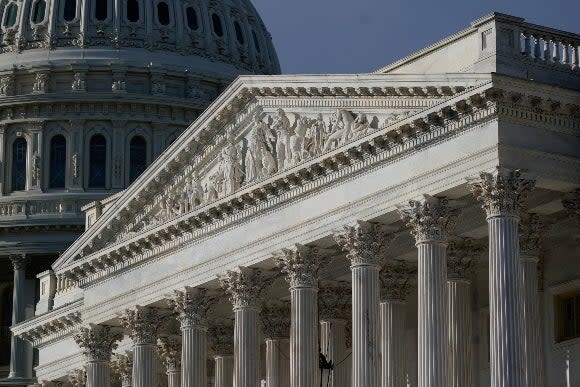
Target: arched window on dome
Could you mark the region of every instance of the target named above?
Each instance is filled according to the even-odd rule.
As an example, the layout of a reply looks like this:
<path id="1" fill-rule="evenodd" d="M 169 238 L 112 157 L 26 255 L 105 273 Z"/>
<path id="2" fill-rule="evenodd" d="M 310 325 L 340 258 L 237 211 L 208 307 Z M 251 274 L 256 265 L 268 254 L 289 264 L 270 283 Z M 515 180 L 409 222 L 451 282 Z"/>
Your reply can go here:
<path id="1" fill-rule="evenodd" d="M 254 44 L 254 46 L 257 52 L 260 53 L 261 51 L 261 49 L 258 38 L 254 30 L 252 30 L 252 36 Z"/>
<path id="2" fill-rule="evenodd" d="M 34 24 L 38 24 L 44 21 L 46 10 L 46 1 L 44 0 L 38 0 L 33 4 L 31 19 Z"/>
<path id="3" fill-rule="evenodd" d="M 147 167 L 147 142 L 142 136 L 138 135 L 132 138 L 130 142 L 129 151 L 129 183 L 134 182 Z"/>
<path id="4" fill-rule="evenodd" d="M 108 6 L 109 0 L 96 0 L 95 5 L 95 19 L 99 21 L 103 21 L 107 19 L 108 13 Z"/>
<path id="5" fill-rule="evenodd" d="M 106 188 L 107 147 L 107 140 L 102 134 L 96 134 L 91 137 L 89 145 L 89 171 L 88 188 Z"/>
<path id="6" fill-rule="evenodd" d="M 190 6 L 186 8 L 186 12 L 187 24 L 190 30 L 198 30 L 199 28 L 199 23 L 197 13 L 194 7 Z"/>
<path id="7" fill-rule="evenodd" d="M 60 135 L 52 137 L 50 144 L 50 157 L 49 188 L 65 188 L 66 168 L 66 140 L 64 136 Z"/>
<path id="8" fill-rule="evenodd" d="M 12 164 L 11 183 L 11 187 L 13 191 L 20 191 L 26 189 L 27 155 L 27 143 L 26 139 L 22 138 L 17 138 L 14 142 L 12 148 Z"/>
<path id="9" fill-rule="evenodd" d="M 170 14 L 169 5 L 164 1 L 162 1 L 157 4 L 157 14 L 158 20 L 160 24 L 165 26 L 170 24 Z"/>
<path id="10" fill-rule="evenodd" d="M 236 21 L 234 21 L 234 26 L 236 37 L 237 40 L 240 45 L 243 45 L 245 42 L 245 40 L 242 28 L 240 24 Z"/>
<path id="11" fill-rule="evenodd" d="M 127 0 L 127 6 L 126 10 L 127 16 L 127 20 L 134 23 L 139 21 L 140 17 L 139 4 L 139 0 Z"/>
<path id="12" fill-rule="evenodd" d="M 7 28 L 13 27 L 16 23 L 18 11 L 18 6 L 16 3 L 12 2 L 5 8 L 4 21 L 3 25 Z"/>
<path id="13" fill-rule="evenodd" d="M 76 12 L 77 4 L 76 0 L 65 0 L 64 3 L 63 13 L 63 17 L 65 21 L 72 21 L 74 20 L 76 16 Z"/>
<path id="14" fill-rule="evenodd" d="M 213 13 L 212 16 L 212 20 L 213 30 L 215 34 L 219 37 L 222 37 L 224 34 L 221 18 L 217 13 Z"/>

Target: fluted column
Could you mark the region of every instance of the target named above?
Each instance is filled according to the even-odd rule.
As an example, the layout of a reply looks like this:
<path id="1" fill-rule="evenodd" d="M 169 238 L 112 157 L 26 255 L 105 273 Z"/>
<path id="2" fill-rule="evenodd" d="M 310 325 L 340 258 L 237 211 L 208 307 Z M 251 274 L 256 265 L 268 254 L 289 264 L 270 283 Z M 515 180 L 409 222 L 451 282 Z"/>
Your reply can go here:
<path id="1" fill-rule="evenodd" d="M 209 334 L 214 355 L 215 367 L 214 383 L 216 387 L 233 387 L 233 371 L 234 367 L 233 348 L 233 327 L 230 325 L 214 325 L 209 330 Z"/>
<path id="2" fill-rule="evenodd" d="M 156 337 L 158 326 L 161 320 L 158 310 L 154 308 L 137 306 L 135 309 L 126 310 L 124 316 L 120 319 L 123 326 L 129 330 L 133 343 L 133 371 L 132 373 L 133 387 L 155 387 L 157 378 L 156 373 Z"/>
<path id="3" fill-rule="evenodd" d="M 74 335 L 74 339 L 81 349 L 86 359 L 86 387 L 106 387 L 110 386 L 110 360 L 113 349 L 115 349 L 118 341 L 122 339 L 121 333 L 105 326 L 93 325 L 95 326 L 81 328 L 78 333 Z"/>
<path id="4" fill-rule="evenodd" d="M 347 254 L 351 264 L 352 284 L 352 387 L 378 387 L 380 374 L 379 351 L 379 275 L 381 260 L 385 247 L 392 238 L 380 230 L 380 226 L 368 222 L 360 221 L 354 226 L 346 226 L 343 232 L 335 235 L 335 240 Z"/>
<path id="5" fill-rule="evenodd" d="M 400 210 L 401 218 L 411 229 L 411 233 L 415 238 L 418 251 L 418 350 L 418 371 L 419 387 L 446 387 L 448 382 L 448 352 L 447 300 L 446 295 L 447 278 L 446 255 L 447 233 L 457 212 L 448 210 L 447 200 L 426 196 L 420 201 L 410 201 L 409 206 Z"/>
<path id="6" fill-rule="evenodd" d="M 266 387 L 291 387 L 290 358 L 290 343 L 291 307 L 289 302 L 282 302 L 277 304 L 269 304 L 264 307 L 261 314 L 262 318 L 263 331 L 266 341 Z"/>
<path id="7" fill-rule="evenodd" d="M 523 300 L 523 318 L 525 327 L 524 332 L 524 345 L 526 357 L 526 381 L 525 385 L 528 387 L 542 387 L 544 384 L 544 354 L 542 342 L 541 325 L 541 317 L 539 307 L 539 297 L 538 266 L 540 251 L 541 234 L 544 229 L 537 214 L 528 214 L 521 219 L 519 230 L 523 291 L 524 295 Z"/>
<path id="8" fill-rule="evenodd" d="M 221 286 L 228 294 L 233 307 L 235 317 L 234 334 L 234 387 L 255 387 L 260 381 L 259 371 L 260 354 L 259 341 L 258 317 L 260 309 L 259 299 L 264 281 L 259 271 L 239 266 L 237 269 L 228 271 L 220 279 Z"/>
<path id="9" fill-rule="evenodd" d="M 168 379 L 168 387 L 181 387 L 181 351 L 182 345 L 181 338 L 173 335 L 174 336 L 167 336 L 159 338 L 158 349 L 159 355 L 165 366 L 166 372 Z"/>
<path id="10" fill-rule="evenodd" d="M 14 272 L 13 278 L 12 319 L 12 325 L 15 325 L 25 320 L 25 289 L 25 281 L 26 265 L 28 261 L 28 257 L 23 254 L 16 254 L 9 257 L 11 261 Z M 29 344 L 19 337 L 12 335 L 11 340 L 11 351 L 9 379 L 23 379 L 27 380 L 32 378 L 28 365 L 31 354 L 31 349 Z"/>
<path id="11" fill-rule="evenodd" d="M 132 354 L 126 353 L 124 354 L 119 354 L 115 355 L 111 363 L 111 367 L 112 371 L 120 382 L 121 387 L 132 387 L 132 369 L 133 365 L 132 358 Z"/>
<path id="12" fill-rule="evenodd" d="M 281 254 L 275 257 L 277 264 L 286 275 L 287 280 L 290 286 L 291 300 L 290 358 L 290 382 L 292 387 L 306 387 L 319 385 L 318 358 L 318 280 L 319 256 L 313 248 L 297 244 L 293 250 L 284 249 Z"/>
<path id="13" fill-rule="evenodd" d="M 405 326 L 407 307 L 406 300 L 409 292 L 411 276 L 415 274 L 415 268 L 405 261 L 395 261 L 385 264 L 381 272 L 381 280 L 383 288 L 380 306 L 381 348 L 381 387 L 406 387 L 405 348 Z"/>
<path id="14" fill-rule="evenodd" d="M 471 181 L 471 189 L 486 211 L 489 231 L 489 282 L 490 304 L 490 349 L 491 387 L 524 387 L 527 371 L 523 335 L 524 326 L 523 317 L 523 291 L 518 234 L 519 212 L 526 194 L 533 186 L 533 182 L 522 178 L 520 171 L 507 171 L 498 168 L 494 173 L 482 172 L 479 179 Z"/>

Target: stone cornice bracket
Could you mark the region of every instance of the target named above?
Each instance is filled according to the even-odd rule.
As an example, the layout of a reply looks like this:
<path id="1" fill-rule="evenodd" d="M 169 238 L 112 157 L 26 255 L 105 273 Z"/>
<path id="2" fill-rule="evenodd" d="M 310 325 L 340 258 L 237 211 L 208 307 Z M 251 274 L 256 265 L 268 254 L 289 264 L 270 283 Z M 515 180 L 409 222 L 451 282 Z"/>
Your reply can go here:
<path id="1" fill-rule="evenodd" d="M 448 198 L 441 198 L 425 195 L 421 201 L 410 200 L 408 206 L 399 208 L 399 213 L 403 222 L 409 227 L 412 235 L 416 239 L 416 244 L 434 242 L 445 243 L 447 239 L 449 232 L 454 228 L 456 220 L 462 210 L 458 209 L 450 209 Z"/>
<path id="2" fill-rule="evenodd" d="M 121 323 L 129 332 L 130 337 L 136 345 L 140 345 L 144 344 L 155 345 L 157 341 L 156 335 L 161 321 L 161 317 L 158 309 L 150 307 L 137 306 L 133 309 L 127 309 L 124 314 L 120 317 Z"/>
<path id="3" fill-rule="evenodd" d="M 520 254 L 522 259 L 531 259 L 538 260 L 539 258 L 541 247 L 541 237 L 546 228 L 539 215 L 534 213 L 525 213 L 527 214 L 522 214 L 519 225 L 519 232 Z"/>
<path id="4" fill-rule="evenodd" d="M 173 335 L 171 336 L 166 336 L 159 339 L 158 347 L 157 347 L 159 355 L 165 366 L 167 373 L 176 372 L 180 371 L 181 367 L 181 350 L 182 342 L 180 336 Z"/>
<path id="5" fill-rule="evenodd" d="M 29 259 L 26 255 L 27 254 L 14 254 L 9 256 L 9 258 L 12 264 L 14 270 L 21 270 L 25 269 Z"/>
<path id="6" fill-rule="evenodd" d="M 383 267 L 380 273 L 380 278 L 382 285 L 381 300 L 386 301 L 396 301 L 405 302 L 410 291 L 411 287 L 411 280 L 417 273 L 416 267 L 407 261 L 401 260 L 394 260 L 392 261 L 388 261 Z"/>
<path id="7" fill-rule="evenodd" d="M 394 235 L 388 233 L 383 230 L 381 225 L 360 220 L 353 226 L 344 226 L 343 231 L 333 235 L 336 242 L 346 253 L 347 258 L 350 259 L 351 267 L 360 266 L 368 266 L 368 265 L 380 267 L 382 261 L 386 250 L 391 241 L 394 239 Z"/>
<path id="8" fill-rule="evenodd" d="M 475 268 L 474 263 L 481 257 L 484 252 L 484 247 L 471 238 L 462 238 L 449 242 L 447 249 L 447 256 L 448 278 L 451 279 L 469 279 L 472 275 Z"/>
<path id="9" fill-rule="evenodd" d="M 216 324 L 209 327 L 208 334 L 211 347 L 213 351 L 214 355 L 233 355 L 234 351 L 234 332 L 232 324 L 224 325 L 226 324 Z"/>
<path id="10" fill-rule="evenodd" d="M 291 316 L 291 307 L 290 302 L 284 302 L 268 304 L 264 306 L 261 312 L 263 331 L 265 337 L 269 339 L 278 339 L 289 338 L 290 334 Z"/>
<path id="11" fill-rule="evenodd" d="M 86 370 L 83 368 L 77 368 L 79 369 L 75 369 L 68 373 L 67 378 L 70 384 L 74 387 L 85 387 L 86 385 Z"/>
<path id="12" fill-rule="evenodd" d="M 335 286 L 330 286 L 322 287 L 319 289 L 318 298 L 320 321 L 339 320 L 349 320 L 351 316 L 351 305 L 352 293 L 348 283 L 344 283 L 344 285 L 338 284 Z"/>
<path id="13" fill-rule="evenodd" d="M 121 383 L 121 386 L 131 386 L 132 382 L 132 375 L 133 361 L 131 352 L 128 352 L 124 354 L 116 354 L 113 358 L 111 365 L 111 369 L 113 374 L 118 378 Z"/>
<path id="14" fill-rule="evenodd" d="M 167 301 L 176 314 L 182 328 L 192 326 L 202 326 L 206 325 L 206 319 L 209 310 L 214 303 L 215 299 L 207 295 L 207 290 L 202 288 L 196 288 L 186 287 L 184 291 L 174 291 L 174 297 Z"/>
<path id="15" fill-rule="evenodd" d="M 113 350 L 117 348 L 117 342 L 122 340 L 123 336 L 119 331 L 108 326 L 94 325 L 87 327 L 83 327 L 73 336 L 75 341 L 81 349 L 88 362 L 106 362 L 110 360 Z"/>
<path id="16" fill-rule="evenodd" d="M 580 226 L 580 189 L 577 189 L 571 192 L 570 192 L 563 197 L 562 202 L 563 207 L 567 210 L 570 216 L 574 217 L 578 225 Z"/>
<path id="17" fill-rule="evenodd" d="M 229 270 L 224 274 L 218 277 L 221 287 L 227 294 L 235 310 L 239 308 L 260 308 L 261 295 L 265 285 L 264 277 L 259 270 L 240 266 L 233 270 Z"/>
<path id="18" fill-rule="evenodd" d="M 286 278 L 291 288 L 302 288 L 307 287 L 318 288 L 318 273 L 320 266 L 320 256 L 316 248 L 302 245 L 296 244 L 294 249 L 282 249 L 280 253 L 274 255 L 274 260 L 276 264 L 286 276 Z"/>
<path id="19" fill-rule="evenodd" d="M 478 178 L 468 180 L 471 191 L 474 195 L 482 204 L 483 209 L 485 210 L 488 218 L 509 216 L 510 217 L 519 217 L 520 213 L 524 206 L 524 202 L 527 195 L 535 186 L 535 181 L 522 177 L 522 170 L 508 170 L 497 166 L 495 172 L 481 172 Z"/>

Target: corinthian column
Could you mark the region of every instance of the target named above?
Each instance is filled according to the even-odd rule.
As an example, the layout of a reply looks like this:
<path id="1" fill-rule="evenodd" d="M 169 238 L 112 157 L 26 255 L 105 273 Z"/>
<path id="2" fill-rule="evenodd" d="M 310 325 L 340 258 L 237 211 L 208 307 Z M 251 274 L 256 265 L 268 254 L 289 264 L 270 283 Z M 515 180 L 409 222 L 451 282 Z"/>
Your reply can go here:
<path id="1" fill-rule="evenodd" d="M 165 366 L 167 377 L 168 375 L 168 387 L 181 387 L 181 349 L 182 345 L 181 338 L 174 336 L 166 336 L 159 339 L 158 349 L 159 355 Z"/>
<path id="2" fill-rule="evenodd" d="M 529 214 L 523 218 L 520 224 L 519 233 L 524 295 L 523 299 L 524 343 L 526 358 L 526 381 L 525 385 L 528 387 L 540 387 L 544 386 L 544 354 L 542 342 L 541 325 L 541 317 L 539 309 L 539 301 L 538 290 L 539 286 L 538 275 L 538 267 L 540 252 L 540 238 L 543 228 L 538 215 L 534 214 Z"/>
<path id="3" fill-rule="evenodd" d="M 214 353 L 215 367 L 215 387 L 233 387 L 233 370 L 234 366 L 233 349 L 233 327 L 229 325 L 215 325 L 210 328 L 209 333 Z"/>
<path id="4" fill-rule="evenodd" d="M 381 259 L 385 247 L 389 240 L 386 234 L 382 232 L 378 225 L 363 221 L 359 221 L 355 226 L 346 226 L 343 232 L 335 235 L 335 240 L 347 254 L 347 258 L 351 261 L 352 283 L 352 330 L 353 334 L 352 343 L 352 387 L 378 387 L 380 371 L 379 356 L 379 290 L 379 275 Z"/>
<path id="5" fill-rule="evenodd" d="M 291 320 L 291 308 L 290 303 L 284 302 L 279 304 L 270 304 L 264 307 L 261 314 L 262 316 L 263 332 L 266 339 L 266 387 L 291 387 L 290 356 L 290 340 L 289 340 Z"/>
<path id="6" fill-rule="evenodd" d="M 169 301 L 174 310 L 181 325 L 182 338 L 181 365 L 182 363 L 181 383 L 182 387 L 191 387 L 206 386 L 207 382 L 207 325 L 206 320 L 208 311 L 213 301 L 207 294 L 205 289 L 186 288 L 185 291 L 175 291 L 175 297 Z"/>
<path id="7" fill-rule="evenodd" d="M 79 332 L 74 335 L 74 339 L 81 349 L 87 361 L 86 368 L 86 387 L 106 387 L 110 386 L 110 359 L 113 351 L 117 346 L 117 341 L 122 340 L 122 334 L 113 330 L 109 327 L 94 325 L 95 326 L 81 328 Z"/>
<path id="8" fill-rule="evenodd" d="M 25 282 L 26 266 L 29 258 L 23 254 L 16 254 L 9 257 L 13 267 L 14 273 L 13 279 L 12 318 L 12 325 L 15 325 L 25 320 L 25 310 L 26 306 L 25 299 Z M 32 378 L 28 364 L 31 357 L 31 352 L 30 345 L 19 337 L 12 335 L 11 340 L 11 350 L 9 379 L 22 379 L 24 385 L 26 381 Z"/>
<path id="9" fill-rule="evenodd" d="M 411 229 L 411 233 L 415 238 L 418 251 L 418 360 L 418 371 L 419 387 L 444 387 L 448 385 L 448 356 L 447 351 L 448 343 L 447 308 L 446 290 L 447 284 L 446 249 L 447 233 L 456 211 L 449 211 L 446 200 L 425 196 L 423 201 L 410 201 L 408 207 L 400 210 L 401 218 Z"/>
<path id="10" fill-rule="evenodd" d="M 492 173 L 481 173 L 479 179 L 471 181 L 471 189 L 486 211 L 489 231 L 489 281 L 490 303 L 490 351 L 491 387 L 521 387 L 525 385 L 526 365 L 523 337 L 522 333 L 524 329 L 523 316 L 523 296 L 521 266 L 518 235 L 519 212 L 526 194 L 534 185 L 532 181 L 523 179 L 519 171 L 507 171 L 499 169 Z"/>
<path id="11" fill-rule="evenodd" d="M 290 382 L 292 387 L 306 387 L 318 385 L 319 378 L 318 365 L 318 305 L 317 301 L 318 293 L 318 280 L 319 256 L 313 248 L 297 244 L 293 250 L 284 249 L 280 255 L 275 257 L 277 264 L 286 275 L 287 280 L 290 285 L 291 301 L 290 359 Z"/>
<path id="12" fill-rule="evenodd" d="M 126 310 L 124 315 L 121 318 L 122 325 L 128 330 L 133 341 L 133 371 L 132 373 L 133 387 L 154 387 L 156 383 L 156 337 L 158 327 L 161 319 L 158 310 L 154 308 L 137 306 L 135 309 Z"/>
<path id="13" fill-rule="evenodd" d="M 381 281 L 383 285 L 382 300 L 380 304 L 381 350 L 381 387 L 406 387 L 405 358 L 405 342 L 406 300 L 409 292 L 411 276 L 417 271 L 406 261 L 395 261 L 385 264 L 381 273 Z"/>
<path id="14" fill-rule="evenodd" d="M 259 371 L 260 356 L 259 345 L 258 315 L 260 308 L 260 296 L 264 281 L 259 271 L 239 266 L 236 270 L 227 271 L 220 279 L 221 285 L 229 296 L 233 307 L 235 317 L 234 336 L 234 387 L 255 387 L 260 381 Z"/>
<path id="15" fill-rule="evenodd" d="M 449 349 L 450 387 L 472 387 L 474 382 L 473 373 L 472 317 L 471 302 L 471 280 L 473 259 L 479 256 L 482 252 L 482 248 L 469 239 L 464 239 L 448 244 L 448 308 L 449 330 Z"/>
<path id="16" fill-rule="evenodd" d="M 120 382 L 121 387 L 132 387 L 132 368 L 133 366 L 132 355 L 126 354 L 118 354 L 115 355 L 111 364 L 112 371 Z"/>

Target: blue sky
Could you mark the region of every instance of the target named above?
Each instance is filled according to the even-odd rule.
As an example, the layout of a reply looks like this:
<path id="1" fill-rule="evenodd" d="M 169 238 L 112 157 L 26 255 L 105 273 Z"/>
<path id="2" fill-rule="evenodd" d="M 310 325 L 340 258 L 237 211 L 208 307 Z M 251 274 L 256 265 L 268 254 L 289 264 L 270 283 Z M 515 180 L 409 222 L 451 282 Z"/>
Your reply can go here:
<path id="1" fill-rule="evenodd" d="M 252 0 L 274 38 L 283 73 L 359 73 L 370 72 L 451 34 L 467 27 L 472 20 L 494 11 L 506 13 L 524 18 L 529 22 L 580 34 L 580 0 L 438 0 L 424 1 L 378 0 Z"/>

